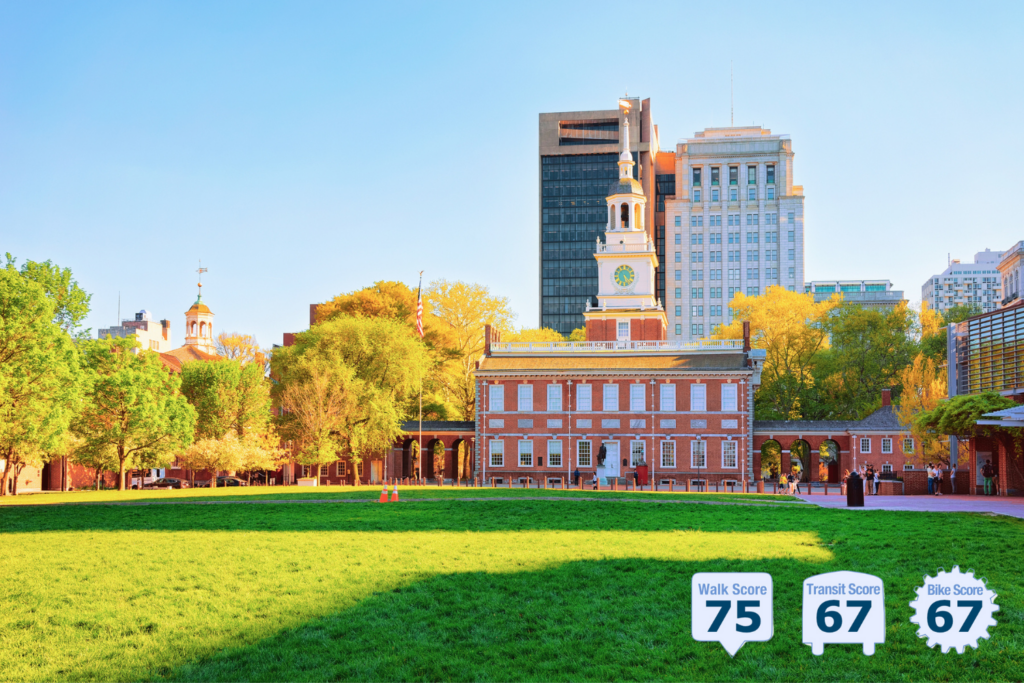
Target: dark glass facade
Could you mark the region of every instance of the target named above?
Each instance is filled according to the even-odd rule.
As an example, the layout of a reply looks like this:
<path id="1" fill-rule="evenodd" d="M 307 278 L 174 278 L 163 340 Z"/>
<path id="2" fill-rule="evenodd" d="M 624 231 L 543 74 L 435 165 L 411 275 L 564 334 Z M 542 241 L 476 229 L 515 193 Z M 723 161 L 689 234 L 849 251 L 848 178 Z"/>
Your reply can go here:
<path id="1" fill-rule="evenodd" d="M 542 182 L 541 326 L 553 329 L 566 336 L 584 325 L 583 313 L 588 299 L 595 305 L 598 288 L 596 261 L 594 257 L 596 241 L 606 228 L 608 211 L 606 200 L 608 189 L 618 176 L 618 153 L 599 154 L 541 156 Z M 634 165 L 634 178 L 638 169 Z"/>

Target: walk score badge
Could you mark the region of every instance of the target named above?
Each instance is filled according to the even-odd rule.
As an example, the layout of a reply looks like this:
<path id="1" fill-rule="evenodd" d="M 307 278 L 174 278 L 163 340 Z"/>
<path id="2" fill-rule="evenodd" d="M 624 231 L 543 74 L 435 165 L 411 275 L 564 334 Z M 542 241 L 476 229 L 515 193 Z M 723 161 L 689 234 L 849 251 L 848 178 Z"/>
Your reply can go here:
<path id="1" fill-rule="evenodd" d="M 693 575 L 691 586 L 691 632 L 694 640 L 706 642 L 720 642 L 731 657 L 747 642 L 769 641 L 773 635 L 773 583 L 770 573 L 698 573 Z"/>
<path id="2" fill-rule="evenodd" d="M 885 621 L 884 588 L 882 580 L 876 576 L 852 571 L 838 571 L 809 577 L 803 582 L 802 643 L 812 646 L 812 653 L 817 656 L 824 654 L 824 644 L 862 644 L 864 655 L 874 655 L 875 645 L 885 643 Z"/>
<path id="3" fill-rule="evenodd" d="M 997 593 L 988 589 L 982 580 L 975 578 L 973 572 L 961 573 L 959 566 L 954 566 L 950 573 L 940 569 L 935 577 L 924 575 L 924 585 L 916 588 L 918 598 L 909 604 L 916 611 L 909 621 L 919 624 L 918 637 L 927 638 L 929 648 L 940 645 L 944 654 L 954 647 L 958 654 L 963 654 L 966 645 L 978 649 L 978 638 L 989 638 L 988 627 L 997 625 L 992 615 L 1001 608 L 993 602 Z"/>

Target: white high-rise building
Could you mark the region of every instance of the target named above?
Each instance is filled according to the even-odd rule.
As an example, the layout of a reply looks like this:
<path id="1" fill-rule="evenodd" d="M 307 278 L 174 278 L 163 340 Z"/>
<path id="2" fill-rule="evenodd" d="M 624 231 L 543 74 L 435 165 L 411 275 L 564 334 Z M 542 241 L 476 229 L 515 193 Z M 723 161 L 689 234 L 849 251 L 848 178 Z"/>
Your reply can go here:
<path id="1" fill-rule="evenodd" d="M 977 304 L 985 312 L 990 312 L 999 307 L 1002 299 L 1001 277 L 998 268 L 999 263 L 1006 252 L 986 250 L 976 253 L 973 263 L 963 263 L 958 259 L 953 259 L 945 270 L 929 278 L 922 287 L 922 301 L 935 311 L 942 312 L 959 305 Z"/>
<path id="2" fill-rule="evenodd" d="M 716 326 L 730 322 L 728 302 L 737 291 L 750 295 L 764 294 L 768 286 L 779 285 L 793 291 L 804 292 L 804 199 L 802 186 L 793 184 L 793 151 L 789 135 L 775 135 L 761 127 L 708 128 L 675 147 L 675 196 L 665 198 L 665 305 L 669 320 L 668 339 L 695 340 L 709 336 Z"/>

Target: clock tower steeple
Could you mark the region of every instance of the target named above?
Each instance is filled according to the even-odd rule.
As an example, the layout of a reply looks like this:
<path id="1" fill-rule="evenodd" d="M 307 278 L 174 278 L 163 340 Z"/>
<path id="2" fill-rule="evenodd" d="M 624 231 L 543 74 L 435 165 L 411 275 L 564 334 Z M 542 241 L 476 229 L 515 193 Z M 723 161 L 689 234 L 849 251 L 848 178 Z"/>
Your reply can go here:
<path id="1" fill-rule="evenodd" d="M 655 247 L 644 226 L 646 198 L 641 185 L 633 176 L 634 161 L 630 147 L 629 122 L 631 101 L 624 99 L 619 101 L 622 124 L 622 151 L 619 158 L 619 178 L 610 188 L 607 198 L 608 216 L 604 244 L 598 238 L 595 256 L 598 263 L 598 305 L 594 309 L 589 302 L 584 313 L 588 341 L 658 341 L 667 339 L 667 317 L 660 301 L 656 299 L 655 276 L 658 260 Z"/>

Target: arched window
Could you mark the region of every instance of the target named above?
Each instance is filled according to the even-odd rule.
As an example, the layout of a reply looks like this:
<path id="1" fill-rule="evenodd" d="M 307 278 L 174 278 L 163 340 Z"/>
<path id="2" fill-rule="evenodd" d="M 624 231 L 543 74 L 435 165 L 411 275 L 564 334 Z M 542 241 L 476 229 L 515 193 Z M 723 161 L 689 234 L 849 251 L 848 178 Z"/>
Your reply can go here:
<path id="1" fill-rule="evenodd" d="M 639 204 L 634 205 L 634 229 L 642 229 L 643 225 L 641 208 Z"/>
<path id="2" fill-rule="evenodd" d="M 629 206 L 626 202 L 621 205 L 620 220 L 620 226 L 623 230 L 629 227 Z"/>
<path id="3" fill-rule="evenodd" d="M 614 210 L 614 206 L 609 204 L 608 211 L 609 209 L 608 222 L 608 229 L 611 230 L 616 228 L 614 221 L 615 219 Z"/>
<path id="4" fill-rule="evenodd" d="M 196 334 L 196 323 L 197 322 L 193 321 L 190 326 L 190 336 L 195 336 Z"/>
<path id="5" fill-rule="evenodd" d="M 206 336 L 206 323 L 204 322 L 200 324 L 199 328 L 200 332 L 200 337 Z"/>

